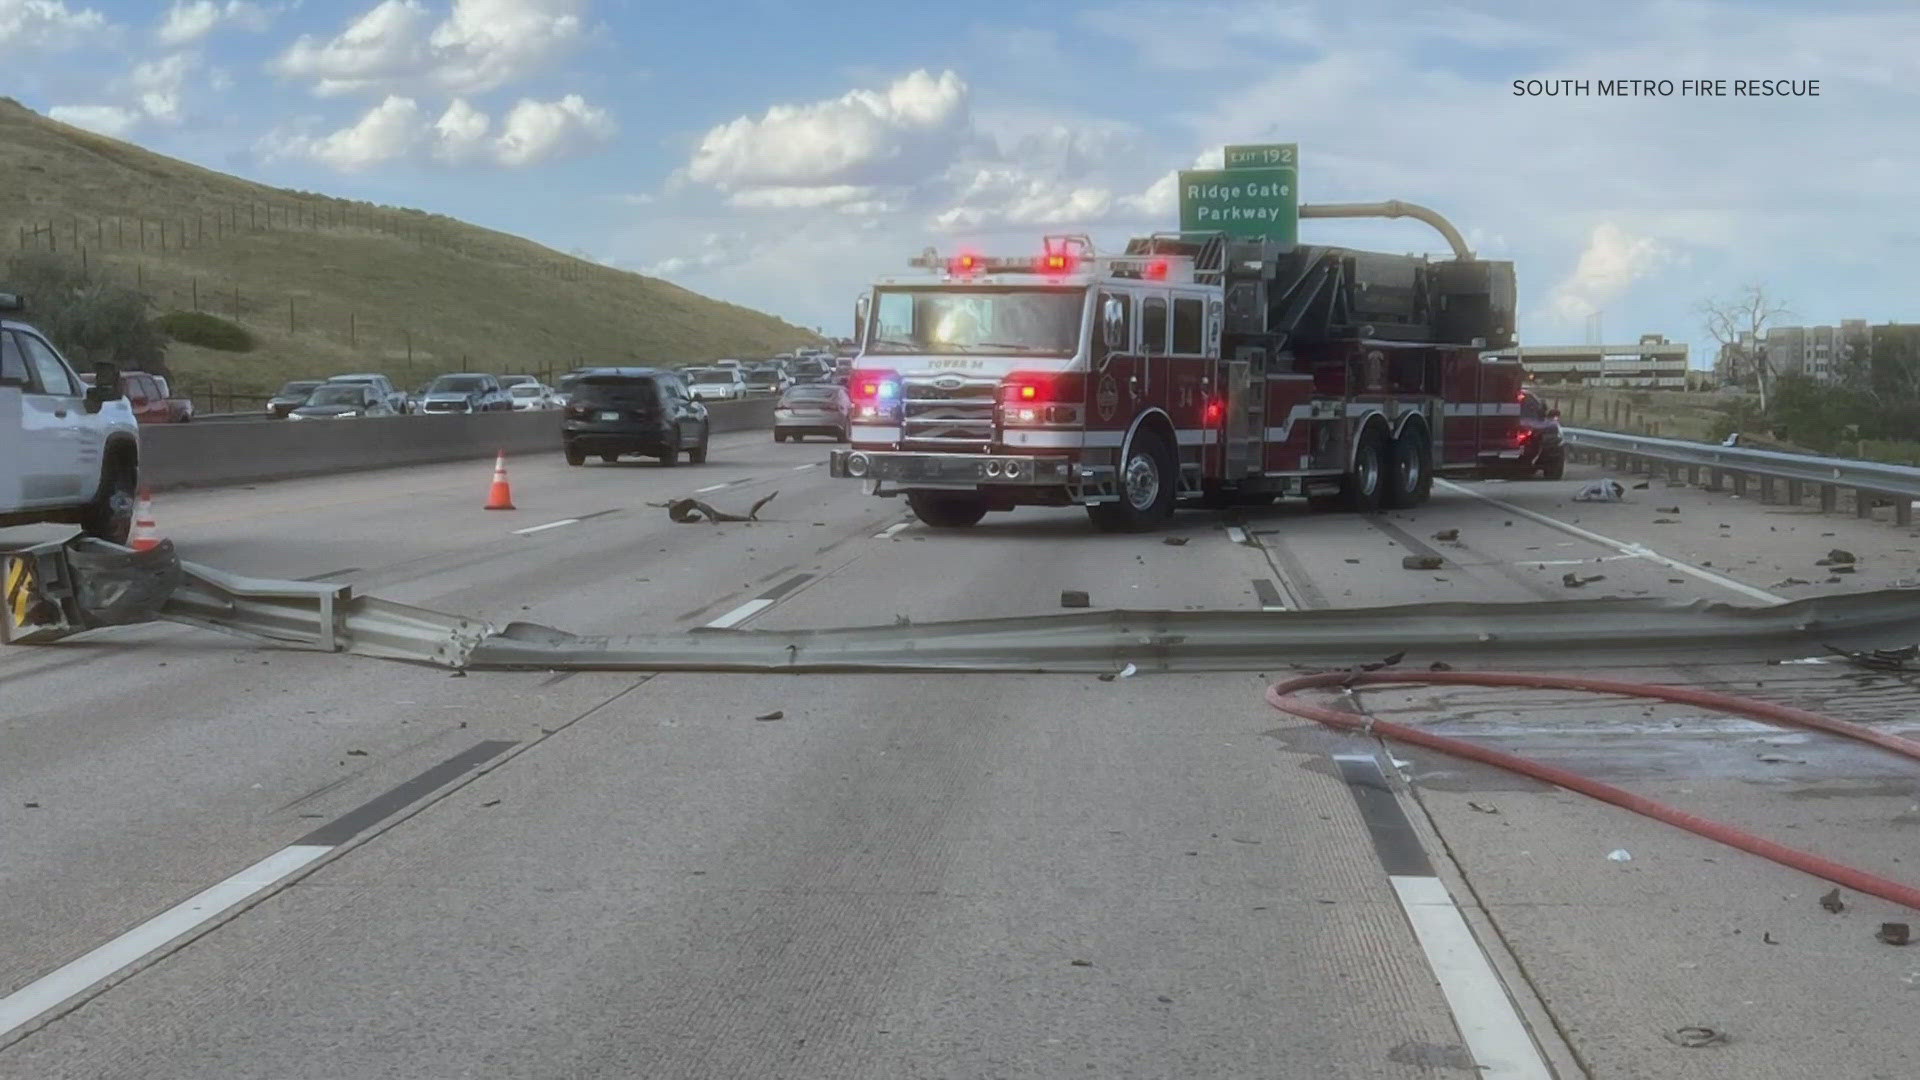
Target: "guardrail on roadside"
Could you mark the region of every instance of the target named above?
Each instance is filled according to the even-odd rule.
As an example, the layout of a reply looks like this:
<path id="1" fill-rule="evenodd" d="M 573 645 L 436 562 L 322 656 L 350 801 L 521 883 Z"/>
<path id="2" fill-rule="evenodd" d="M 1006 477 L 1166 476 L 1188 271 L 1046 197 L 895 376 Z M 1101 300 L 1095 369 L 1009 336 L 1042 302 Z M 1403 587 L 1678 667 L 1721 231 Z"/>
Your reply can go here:
<path id="1" fill-rule="evenodd" d="M 1796 454 L 1574 428 L 1561 429 L 1570 453 L 1616 467 L 1648 472 L 1661 471 L 1674 480 L 1684 469 L 1689 483 L 1700 484 L 1716 492 L 1729 483 L 1734 494 L 1744 496 L 1756 480 L 1761 501 L 1800 504 L 1810 488 L 1818 492 L 1822 511 L 1836 512 L 1842 491 L 1851 493 L 1856 517 L 1870 518 L 1877 499 L 1891 500 L 1895 524 L 1911 526 L 1914 500 L 1920 499 L 1920 468 L 1874 462 Z"/>

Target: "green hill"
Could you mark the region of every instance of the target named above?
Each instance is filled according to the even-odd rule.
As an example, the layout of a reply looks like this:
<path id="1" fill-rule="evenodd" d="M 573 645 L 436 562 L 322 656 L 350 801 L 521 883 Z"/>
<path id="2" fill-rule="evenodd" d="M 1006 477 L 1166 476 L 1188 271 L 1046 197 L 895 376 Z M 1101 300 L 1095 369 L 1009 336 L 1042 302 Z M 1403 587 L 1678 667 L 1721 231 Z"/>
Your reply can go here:
<path id="1" fill-rule="evenodd" d="M 762 313 L 707 298 L 671 284 L 556 252 L 527 240 L 438 215 L 265 186 L 189 164 L 43 117 L 0 97 L 0 155 L 8 181 L 0 190 L 0 246 L 14 254 L 54 252 L 149 295 L 156 314 L 200 310 L 241 324 L 254 341 L 248 353 L 221 351 L 175 342 L 167 352 L 176 383 L 191 387 L 204 408 L 225 408 L 224 396 L 240 396 L 244 408 L 286 379 L 380 369 L 409 387 L 445 371 L 560 372 L 581 363 L 683 364 L 730 356 L 752 358 L 818 342 L 815 334 Z"/>

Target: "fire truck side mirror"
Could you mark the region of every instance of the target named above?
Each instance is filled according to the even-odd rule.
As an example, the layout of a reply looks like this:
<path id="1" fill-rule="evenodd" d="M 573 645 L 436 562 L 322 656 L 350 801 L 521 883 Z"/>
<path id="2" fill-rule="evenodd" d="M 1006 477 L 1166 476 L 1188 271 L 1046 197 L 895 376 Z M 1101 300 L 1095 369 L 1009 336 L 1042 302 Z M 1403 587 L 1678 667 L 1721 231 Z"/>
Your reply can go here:
<path id="1" fill-rule="evenodd" d="M 856 345 L 864 343 L 870 305 L 870 297 L 863 294 L 856 300 L 856 321 L 854 339 Z"/>
<path id="2" fill-rule="evenodd" d="M 1116 297 L 1107 297 L 1103 305 L 1102 311 L 1103 343 L 1108 350 L 1123 350 L 1125 346 L 1125 313 L 1121 301 Z"/>

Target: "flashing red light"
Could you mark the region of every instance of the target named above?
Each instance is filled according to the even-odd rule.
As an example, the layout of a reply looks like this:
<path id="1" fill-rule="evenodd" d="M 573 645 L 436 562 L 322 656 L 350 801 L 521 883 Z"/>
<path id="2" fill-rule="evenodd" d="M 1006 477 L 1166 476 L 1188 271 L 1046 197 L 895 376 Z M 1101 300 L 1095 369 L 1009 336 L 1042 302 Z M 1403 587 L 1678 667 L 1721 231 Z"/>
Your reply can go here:
<path id="1" fill-rule="evenodd" d="M 1161 257 L 1149 261 L 1142 272 L 1145 279 L 1158 281 L 1167 279 L 1170 267 L 1169 261 Z"/>
<path id="2" fill-rule="evenodd" d="M 952 266 L 955 271 L 961 273 L 971 273 L 979 269 L 979 257 L 973 254 L 962 254 L 953 260 Z"/>
<path id="3" fill-rule="evenodd" d="M 1085 375 L 1073 373 L 1016 372 L 1006 377 L 1001 387 L 1001 401 L 1009 403 L 1065 403 L 1076 404 L 1085 400 Z"/>
<path id="4" fill-rule="evenodd" d="M 1062 252 L 1051 252 L 1042 257 L 1042 266 L 1045 271 L 1051 273 L 1064 273 L 1070 271 L 1073 265 L 1072 255 Z"/>
<path id="5" fill-rule="evenodd" d="M 1219 421 L 1224 414 L 1224 405 L 1220 400 L 1216 399 L 1208 402 L 1205 408 L 1205 421 L 1210 424 Z"/>
<path id="6" fill-rule="evenodd" d="M 859 372 L 849 386 L 850 395 L 855 401 L 874 403 L 891 400 L 898 396 L 899 386 L 895 372 Z"/>
<path id="7" fill-rule="evenodd" d="M 1514 437 L 1515 444 L 1523 446 L 1534 438 L 1534 432 L 1532 429 L 1523 427 L 1517 431 Z"/>

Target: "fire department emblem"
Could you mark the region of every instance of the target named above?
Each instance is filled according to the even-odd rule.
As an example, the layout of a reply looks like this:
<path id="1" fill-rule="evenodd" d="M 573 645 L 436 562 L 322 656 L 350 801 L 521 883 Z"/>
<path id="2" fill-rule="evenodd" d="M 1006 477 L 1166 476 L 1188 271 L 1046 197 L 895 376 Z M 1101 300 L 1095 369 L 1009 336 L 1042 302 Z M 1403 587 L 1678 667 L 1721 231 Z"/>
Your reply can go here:
<path id="1" fill-rule="evenodd" d="M 1110 375 L 1104 375 L 1100 381 L 1097 391 L 1097 404 L 1100 420 L 1112 420 L 1117 408 L 1119 398 L 1116 380 Z"/>

